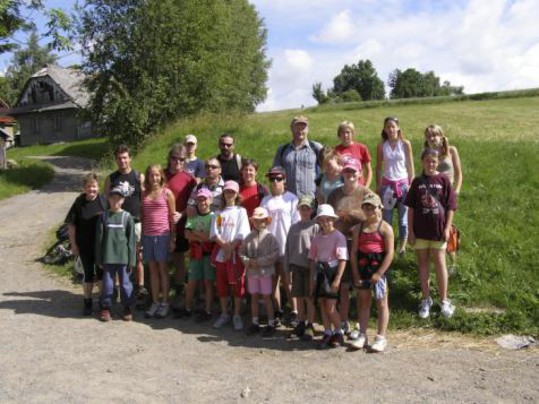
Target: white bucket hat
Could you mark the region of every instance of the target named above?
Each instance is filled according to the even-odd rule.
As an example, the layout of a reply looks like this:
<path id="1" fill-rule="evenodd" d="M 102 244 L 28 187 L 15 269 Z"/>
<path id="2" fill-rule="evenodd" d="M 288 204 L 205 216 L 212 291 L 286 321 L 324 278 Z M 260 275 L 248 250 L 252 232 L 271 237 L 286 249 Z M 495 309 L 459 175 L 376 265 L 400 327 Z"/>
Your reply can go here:
<path id="1" fill-rule="evenodd" d="M 335 214 L 334 209 L 331 205 L 327 204 L 323 204 L 318 206 L 316 218 L 317 219 L 323 216 L 330 217 L 337 219 L 339 217 Z"/>

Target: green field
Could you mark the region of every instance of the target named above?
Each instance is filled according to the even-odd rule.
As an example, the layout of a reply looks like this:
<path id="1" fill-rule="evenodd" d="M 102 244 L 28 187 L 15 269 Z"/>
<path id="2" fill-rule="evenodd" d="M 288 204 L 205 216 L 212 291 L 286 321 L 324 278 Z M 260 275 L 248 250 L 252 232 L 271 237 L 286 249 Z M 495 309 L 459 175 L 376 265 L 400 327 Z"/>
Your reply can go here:
<path id="1" fill-rule="evenodd" d="M 168 147 L 191 132 L 199 138 L 199 157 L 206 158 L 218 152 L 217 144 L 219 135 L 226 132 L 236 136 L 236 150 L 244 156 L 256 158 L 261 164 L 261 174 L 269 168 L 278 144 L 290 141 L 289 123 L 294 114 L 307 114 L 310 120 L 310 138 L 327 145 L 337 144 L 336 129 L 341 120 L 354 121 L 358 134 L 355 139 L 368 145 L 373 159 L 385 116 L 398 116 L 404 134 L 413 144 L 416 172 L 420 171 L 419 158 L 422 148 L 424 127 L 433 122 L 442 125 L 451 143 L 459 149 L 463 166 L 463 185 L 455 220 L 462 232 L 462 248 L 459 255 L 457 272 L 450 277 L 450 296 L 458 307 L 453 319 L 446 320 L 435 314 L 428 320 L 421 320 L 415 315 L 420 296 L 414 255 L 410 252 L 402 259 L 396 259 L 392 269 L 392 287 L 390 297 L 392 312 L 390 328 L 426 327 L 480 334 L 521 333 L 539 336 L 539 235 L 539 172 L 539 96 L 472 101 L 424 103 L 399 103 L 377 106 L 357 104 L 255 114 L 247 116 L 222 116 L 206 115 L 182 120 L 148 141 L 134 159 L 134 166 L 143 172 L 149 163 L 164 163 Z M 78 142 L 57 150 L 53 145 L 40 149 L 38 154 L 73 153 L 95 157 L 105 154 L 107 146 L 105 142 L 82 144 Z M 104 162 L 104 171 L 112 169 L 114 161 Z"/>

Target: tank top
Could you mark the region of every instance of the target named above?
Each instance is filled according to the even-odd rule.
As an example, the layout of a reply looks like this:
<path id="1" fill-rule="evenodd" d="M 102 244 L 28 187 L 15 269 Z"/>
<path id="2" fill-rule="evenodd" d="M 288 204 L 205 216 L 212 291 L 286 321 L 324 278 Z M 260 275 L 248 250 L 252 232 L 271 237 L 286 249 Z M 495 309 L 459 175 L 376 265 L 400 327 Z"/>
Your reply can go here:
<path id="1" fill-rule="evenodd" d="M 111 189 L 123 182 L 128 182 L 133 192 L 130 196 L 126 197 L 124 202 L 121 208 L 132 214 L 136 222 L 140 221 L 140 202 L 141 198 L 140 175 L 136 170 L 132 170 L 128 173 L 121 173 L 117 171 L 109 175 L 110 185 L 110 189 Z"/>
<path id="2" fill-rule="evenodd" d="M 359 251 L 365 254 L 378 253 L 383 253 L 385 249 L 385 241 L 380 231 L 382 220 L 378 224 L 377 230 L 371 233 L 363 232 L 363 225 L 361 225 L 360 231 L 358 239 L 358 247 Z"/>
<path id="3" fill-rule="evenodd" d="M 388 141 L 384 141 L 383 146 L 384 173 L 383 175 L 387 180 L 396 181 L 408 178 L 408 175 L 406 165 L 406 158 L 405 147 L 403 141 L 399 139 L 394 149 L 392 149 Z"/>
<path id="4" fill-rule="evenodd" d="M 156 199 L 152 199 L 149 193 L 143 197 L 141 205 L 143 213 L 143 218 L 142 229 L 143 235 L 151 236 L 155 236 L 167 234 L 170 232 L 169 214 L 168 204 L 166 196 L 166 189 L 163 189 L 157 197 Z"/>
<path id="5" fill-rule="evenodd" d="M 440 156 L 439 164 L 437 168 L 437 172 L 438 171 L 445 174 L 450 180 L 450 181 L 453 186 L 454 180 L 454 169 L 452 157 L 450 151 L 447 155 L 442 158 L 442 156 Z"/>

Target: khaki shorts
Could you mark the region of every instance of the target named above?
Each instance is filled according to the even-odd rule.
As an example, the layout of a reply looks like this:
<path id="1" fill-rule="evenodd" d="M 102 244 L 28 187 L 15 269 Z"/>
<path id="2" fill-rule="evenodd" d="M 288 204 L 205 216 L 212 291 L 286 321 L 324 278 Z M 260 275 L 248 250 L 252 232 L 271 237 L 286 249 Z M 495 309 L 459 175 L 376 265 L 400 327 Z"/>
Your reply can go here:
<path id="1" fill-rule="evenodd" d="M 438 241 L 422 239 L 416 239 L 414 244 L 413 246 L 414 250 L 435 249 L 441 249 L 445 250 L 447 247 L 447 242 L 445 241 Z"/>

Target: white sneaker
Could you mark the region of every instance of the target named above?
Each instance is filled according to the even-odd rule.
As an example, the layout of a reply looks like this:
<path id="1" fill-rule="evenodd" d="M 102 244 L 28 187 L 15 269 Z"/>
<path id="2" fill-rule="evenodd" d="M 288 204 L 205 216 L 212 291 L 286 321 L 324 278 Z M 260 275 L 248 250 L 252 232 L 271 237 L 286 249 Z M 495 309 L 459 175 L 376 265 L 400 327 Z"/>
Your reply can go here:
<path id="1" fill-rule="evenodd" d="M 228 314 L 224 313 L 222 314 L 221 314 L 213 324 L 212 327 L 216 329 L 222 328 L 225 325 L 230 322 L 230 317 Z"/>
<path id="2" fill-rule="evenodd" d="M 155 316 L 159 308 L 159 303 L 155 302 L 153 302 L 148 310 L 146 311 L 145 316 L 147 318 L 151 318 Z"/>
<path id="3" fill-rule="evenodd" d="M 378 335 L 376 335 L 374 342 L 370 347 L 371 351 L 376 352 L 383 352 L 385 349 L 387 345 L 387 341 L 385 337 Z"/>
<path id="4" fill-rule="evenodd" d="M 426 298 L 428 299 L 423 299 L 420 304 L 419 313 L 419 317 L 423 319 L 429 318 L 430 314 L 430 308 L 432 307 L 433 303 L 431 297 Z"/>
<path id="5" fill-rule="evenodd" d="M 442 314 L 445 318 L 449 318 L 452 317 L 453 313 L 454 313 L 455 307 L 451 302 L 450 300 L 443 300 L 440 305 Z"/>
<path id="6" fill-rule="evenodd" d="M 350 334 L 349 337 L 350 340 L 357 340 L 360 334 L 359 330 L 357 329 L 353 329 Z"/>
<path id="7" fill-rule="evenodd" d="M 350 343 L 350 347 L 353 349 L 358 350 L 363 349 L 367 343 L 368 339 L 366 334 L 362 333 L 359 333 L 357 338 Z"/>
<path id="8" fill-rule="evenodd" d="M 233 318 L 233 326 L 234 330 L 238 331 L 242 331 L 244 327 L 243 326 L 242 318 L 238 315 L 234 315 Z"/>
<path id="9" fill-rule="evenodd" d="M 161 303 L 158 308 L 157 312 L 155 313 L 155 317 L 161 319 L 162 319 L 167 317 L 169 312 L 169 304 L 167 303 Z"/>
<path id="10" fill-rule="evenodd" d="M 351 330 L 350 323 L 347 321 L 342 321 L 341 324 L 341 328 L 344 335 L 349 335 Z"/>

